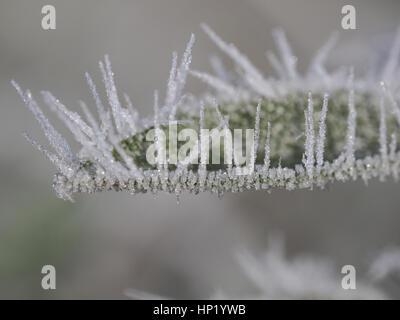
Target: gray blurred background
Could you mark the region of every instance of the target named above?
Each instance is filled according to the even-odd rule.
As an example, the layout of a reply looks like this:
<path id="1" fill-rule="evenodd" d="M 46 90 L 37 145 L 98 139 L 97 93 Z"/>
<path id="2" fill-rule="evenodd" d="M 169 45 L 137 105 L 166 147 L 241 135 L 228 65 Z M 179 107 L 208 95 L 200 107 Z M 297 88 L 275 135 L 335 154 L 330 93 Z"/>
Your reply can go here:
<path id="1" fill-rule="evenodd" d="M 201 22 L 206 22 L 228 42 L 234 42 L 265 74 L 272 71 L 264 57 L 264 51 L 274 48 L 271 32 L 274 27 L 283 26 L 299 60 L 299 70 L 304 70 L 312 53 L 324 42 L 333 30 L 340 30 L 340 42 L 332 53 L 330 64 L 335 65 L 353 63 L 360 72 L 365 68 L 372 47 L 394 31 L 399 22 L 400 1 L 386 1 L 257 0 L 216 0 L 76 1 L 2 0 L 0 4 L 0 262 L 0 298 L 44 298 L 48 299 L 97 298 L 124 298 L 125 288 L 133 288 L 175 298 L 207 298 L 219 289 L 234 294 L 241 294 L 248 289 L 234 258 L 235 249 L 244 247 L 257 254 L 266 248 L 268 235 L 277 231 L 285 236 L 289 257 L 304 252 L 329 258 L 338 266 L 352 264 L 361 271 L 373 255 L 390 245 L 400 245 L 400 201 L 399 196 L 400 186 L 390 181 L 384 183 L 372 182 L 367 188 L 361 182 L 331 185 L 326 191 L 310 191 L 228 194 L 221 199 L 209 194 L 183 195 L 179 205 L 174 196 L 161 194 L 132 196 L 124 193 L 83 194 L 77 196 L 74 204 L 59 200 L 50 186 L 54 168 L 22 138 L 21 132 L 25 130 L 42 143 L 46 141 L 35 119 L 25 107 L 9 81 L 14 78 L 24 89 L 29 88 L 39 100 L 41 90 L 49 90 L 71 108 L 78 110 L 77 99 L 92 103 L 83 73 L 88 70 L 101 85 L 97 63 L 105 53 L 110 54 L 119 92 L 127 92 L 142 115 L 151 114 L 153 89 L 164 92 L 173 49 L 182 51 L 192 31 L 198 36 L 193 55 L 192 68 L 209 71 L 209 57 L 219 51 L 198 27 Z M 357 31 L 345 31 L 340 28 L 341 6 L 351 2 L 357 9 Z M 57 272 L 57 289 L 50 292 L 41 289 L 41 267 L 46 264 L 55 265 Z M 57 30 L 45 31 L 41 28 L 41 7 L 46 4 L 54 4 L 57 15 Z M 190 79 L 186 90 L 200 94 L 206 88 L 195 79 Z M 47 112 L 58 128 L 64 133 L 63 125 Z"/>

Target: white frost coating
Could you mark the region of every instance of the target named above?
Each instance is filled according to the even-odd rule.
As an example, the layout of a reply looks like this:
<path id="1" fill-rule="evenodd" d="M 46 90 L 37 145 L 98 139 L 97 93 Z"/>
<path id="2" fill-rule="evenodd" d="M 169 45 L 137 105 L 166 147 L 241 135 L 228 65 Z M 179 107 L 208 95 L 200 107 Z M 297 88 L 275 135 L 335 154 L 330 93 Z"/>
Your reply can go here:
<path id="1" fill-rule="evenodd" d="M 98 124 L 93 115 L 90 111 L 86 104 L 82 101 L 80 99 L 79 103 L 82 110 L 85 115 L 86 118 L 92 127 L 94 132 L 94 133 L 98 135 L 100 133 L 100 129 Z"/>
<path id="2" fill-rule="evenodd" d="M 231 57 L 243 70 L 245 73 L 244 77 L 250 87 L 260 94 L 267 96 L 274 96 L 273 90 L 271 86 L 268 82 L 256 68 L 251 63 L 246 56 L 242 55 L 236 47 L 232 44 L 228 44 L 223 41 L 208 25 L 202 23 L 201 27 L 221 50 Z"/>
<path id="3" fill-rule="evenodd" d="M 175 51 L 173 54 L 172 65 L 171 67 L 166 100 L 166 105 L 164 106 L 164 110 L 169 112 L 169 119 L 174 121 L 177 110 L 177 108 L 182 98 L 182 94 L 191 62 L 192 58 L 191 52 L 195 41 L 195 37 L 192 33 L 181 60 L 180 66 L 177 68 L 177 55 Z"/>
<path id="4" fill-rule="evenodd" d="M 212 99 L 211 104 L 214 106 L 217 116 L 219 120 L 219 129 L 223 128 L 225 124 L 225 120 L 224 117 L 220 111 L 218 104 L 219 103 L 215 100 L 217 99 Z"/>
<path id="5" fill-rule="evenodd" d="M 204 103 L 202 100 L 200 103 L 200 117 L 199 121 L 200 135 L 200 172 L 203 176 L 203 178 L 206 173 L 207 169 L 206 170 L 206 165 L 208 158 L 208 150 L 209 152 L 208 143 L 208 138 L 209 137 L 204 134 Z"/>
<path id="6" fill-rule="evenodd" d="M 273 32 L 273 36 L 281 55 L 284 68 L 285 68 L 287 79 L 292 80 L 297 80 L 298 78 L 296 68 L 297 58 L 293 54 L 284 32 L 282 29 L 275 29 Z"/>
<path id="7" fill-rule="evenodd" d="M 69 117 L 63 112 L 59 110 L 52 100 L 49 99 L 43 95 L 44 102 L 48 105 L 53 112 L 55 112 L 59 119 L 63 121 L 67 128 L 71 131 L 75 138 L 79 143 L 81 143 L 84 148 L 92 144 L 91 139 L 93 137 L 88 137 L 88 135 L 84 133 L 77 123 Z"/>
<path id="8" fill-rule="evenodd" d="M 131 134 L 135 134 L 138 130 L 138 112 L 134 108 L 130 98 L 125 92 L 123 95 L 125 100 L 127 109 L 128 109 L 127 121 L 129 126 L 131 130 Z"/>
<path id="9" fill-rule="evenodd" d="M 179 97 L 182 95 L 182 91 L 184 87 L 189 69 L 190 63 L 191 65 L 192 56 L 191 54 L 192 48 L 195 42 L 195 37 L 192 33 L 189 41 L 187 45 L 181 61 L 181 63 L 177 71 L 176 77 L 177 87 L 177 97 Z"/>
<path id="10" fill-rule="evenodd" d="M 102 102 L 99 96 L 95 85 L 90 75 L 86 71 L 85 75 L 91 92 L 96 105 L 97 109 L 101 122 L 103 131 L 106 132 L 111 129 L 112 126 L 109 112 L 108 111 L 106 112 Z"/>
<path id="11" fill-rule="evenodd" d="M 232 168 L 233 152 L 233 146 L 232 135 L 229 126 L 229 118 L 227 115 L 225 120 L 224 127 L 224 138 L 225 136 L 224 145 L 224 159 L 225 165 L 226 163 L 228 167 L 227 169 L 228 173 L 230 173 Z"/>
<path id="12" fill-rule="evenodd" d="M 218 103 L 216 99 L 212 99 L 211 102 L 211 103 L 214 107 L 218 118 L 219 120 L 219 124 L 217 128 L 219 130 L 224 129 L 222 128 L 226 129 L 228 124 L 229 118 L 229 116 L 223 116 L 219 108 Z"/>
<path id="13" fill-rule="evenodd" d="M 142 179 L 142 175 L 141 172 L 134 163 L 132 158 L 126 154 L 125 150 L 120 146 L 119 142 L 120 142 L 118 138 L 114 136 L 110 136 L 110 139 L 113 146 L 122 158 L 124 162 L 127 166 L 130 174 L 126 175 L 125 181 L 129 179 L 130 175 L 138 179 Z"/>
<path id="14" fill-rule="evenodd" d="M 201 80 L 217 90 L 218 92 L 223 93 L 231 97 L 235 97 L 236 93 L 237 95 L 236 89 L 227 83 L 219 79 L 218 78 L 206 73 L 195 71 L 191 71 L 190 74 L 195 77 Z"/>
<path id="15" fill-rule="evenodd" d="M 308 97 L 308 107 L 305 113 L 305 133 L 306 137 L 305 146 L 305 159 L 304 164 L 309 178 L 312 179 L 314 170 L 314 161 L 315 163 L 314 154 L 315 135 L 314 128 L 314 119 L 313 121 L 314 110 L 312 96 L 311 92 L 309 92 Z"/>
<path id="16" fill-rule="evenodd" d="M 29 142 L 35 147 L 52 163 L 56 166 L 58 170 L 68 177 L 69 176 L 70 176 L 73 171 L 71 167 L 70 167 L 61 159 L 58 156 L 47 150 L 41 145 L 34 140 L 25 132 L 23 132 L 23 135 L 28 142 Z"/>
<path id="17" fill-rule="evenodd" d="M 324 160 L 324 150 L 326 134 L 326 118 L 328 107 L 328 100 L 329 96 L 328 94 L 324 94 L 323 104 L 320 118 L 319 123 L 319 131 L 316 148 L 317 171 L 319 173 L 320 173 Z"/>
<path id="18" fill-rule="evenodd" d="M 106 73 L 108 77 L 106 87 L 107 95 L 109 99 L 109 102 L 112 108 L 114 119 L 116 125 L 116 129 L 122 137 L 127 138 L 134 133 L 134 127 L 132 131 L 132 119 L 128 109 L 122 107 L 118 97 L 117 89 L 116 88 L 114 78 L 114 74 L 111 67 L 111 63 L 108 55 L 105 55 L 105 61 Z M 106 79 L 104 76 L 103 70 L 103 80 L 106 81 Z"/>
<path id="19" fill-rule="evenodd" d="M 232 143 L 232 139 L 228 138 L 230 137 L 229 122 L 229 116 L 223 116 L 219 108 L 218 103 L 215 99 L 212 99 L 211 103 L 214 107 L 217 114 L 217 116 L 219 120 L 219 124 L 217 128 L 219 130 L 224 130 L 224 160 L 225 164 L 228 164 L 228 171 L 229 173 L 232 167 L 232 157 L 235 157 L 233 148 Z M 204 117 L 204 112 L 203 115 Z"/>
<path id="20" fill-rule="evenodd" d="M 75 112 L 70 111 L 57 99 L 49 92 L 47 91 L 43 91 L 42 94 L 43 96 L 43 100 L 50 106 L 54 107 L 54 110 L 59 113 L 64 115 L 68 118 L 74 123 L 76 124 L 77 128 L 85 134 L 90 138 L 93 138 L 94 134 L 92 128 L 87 125 L 81 118 L 80 115 Z"/>
<path id="21" fill-rule="evenodd" d="M 105 55 L 105 62 L 106 66 L 105 67 L 102 61 L 99 62 L 99 66 L 102 74 L 105 87 L 108 99 L 111 109 L 115 123 L 115 127 L 118 133 L 123 134 L 123 119 L 121 111 L 121 106 L 118 98 L 117 91 L 115 86 L 113 73 L 111 69 L 111 66 L 108 55 Z"/>
<path id="22" fill-rule="evenodd" d="M 64 162 L 71 166 L 74 159 L 71 149 L 69 145 L 66 141 L 54 128 L 47 119 L 44 115 L 42 111 L 33 98 L 29 90 L 24 94 L 22 90 L 16 82 L 12 81 L 13 86 L 14 86 L 26 105 L 34 115 L 38 121 L 47 138 L 54 149 Z"/>
<path id="23" fill-rule="evenodd" d="M 177 86 L 175 78 L 176 78 L 177 63 L 178 55 L 176 51 L 174 51 L 172 55 L 172 62 L 167 87 L 167 91 L 165 99 L 165 108 L 169 110 L 171 110 L 176 98 Z M 172 118 L 172 116 L 170 113 L 170 118 Z"/>
<path id="24" fill-rule="evenodd" d="M 264 166 L 263 168 L 266 173 L 270 167 L 270 159 L 271 153 L 270 144 L 271 126 L 269 121 L 268 120 L 267 127 L 267 136 L 265 146 L 265 153 L 264 162 Z"/>
<path id="25" fill-rule="evenodd" d="M 348 88 L 349 92 L 348 99 L 348 105 L 349 109 L 348 118 L 347 128 L 346 141 L 345 149 L 347 166 L 348 165 L 349 167 L 353 166 L 355 159 L 355 154 L 354 156 L 355 148 L 356 122 L 356 117 L 357 115 L 355 107 L 354 96 L 354 73 L 353 68 L 351 68 L 349 78 L 349 83 Z"/>
<path id="26" fill-rule="evenodd" d="M 250 164 L 253 171 L 256 162 L 257 154 L 259 139 L 259 132 L 260 116 L 260 112 L 262 100 L 260 98 L 257 105 L 256 113 L 254 131 L 254 138 L 253 145 L 251 151 L 251 160 Z"/>

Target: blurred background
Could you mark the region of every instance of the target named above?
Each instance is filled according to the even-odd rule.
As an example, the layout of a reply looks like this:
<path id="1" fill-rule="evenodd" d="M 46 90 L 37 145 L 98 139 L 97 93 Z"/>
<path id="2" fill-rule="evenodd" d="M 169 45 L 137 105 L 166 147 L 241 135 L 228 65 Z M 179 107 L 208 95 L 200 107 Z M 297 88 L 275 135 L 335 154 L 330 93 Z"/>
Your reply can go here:
<path id="1" fill-rule="evenodd" d="M 333 185 L 323 191 L 275 191 L 270 194 L 259 192 L 226 195 L 221 199 L 209 194 L 193 195 L 183 194 L 179 204 L 173 195 L 132 195 L 112 192 L 92 195 L 77 195 L 74 204 L 57 199 L 51 187 L 54 167 L 23 139 L 21 132 L 25 130 L 45 145 L 46 140 L 33 116 L 25 107 L 9 81 L 14 78 L 24 89 L 30 88 L 39 101 L 41 90 L 49 90 L 71 109 L 78 110 L 78 99 L 92 103 L 83 73 L 88 70 L 100 87 L 101 81 L 97 63 L 107 52 L 110 56 L 119 92 L 127 92 L 143 116 L 152 113 L 152 93 L 154 89 L 165 90 L 173 50 L 183 51 L 191 32 L 197 36 L 193 54 L 192 68 L 209 71 L 209 57 L 220 52 L 199 28 L 200 22 L 207 22 L 226 42 L 232 42 L 267 74 L 272 71 L 264 56 L 265 50 L 274 49 L 271 32 L 274 27 L 283 27 L 299 61 L 299 70 L 305 70 L 310 57 L 335 29 L 340 32 L 340 41 L 331 54 L 331 66 L 354 64 L 360 74 L 365 68 L 372 50 L 392 35 L 399 23 L 400 1 L 391 0 L 378 1 L 262 0 L 189 0 L 81 1 L 1 0 L 0 5 L 0 293 L 0 298 L 47 299 L 125 298 L 124 289 L 132 288 L 174 298 L 206 298 L 221 290 L 233 295 L 243 296 L 251 289 L 235 259 L 235 251 L 239 248 L 246 248 L 256 255 L 266 250 L 269 234 L 279 231 L 285 239 L 288 257 L 303 253 L 330 258 L 339 275 L 342 264 L 353 264 L 361 275 L 372 257 L 386 247 L 400 245 L 400 212 L 399 185 L 389 181 L 385 183 L 373 182 L 367 187 L 360 182 Z M 41 267 L 47 264 L 55 265 L 57 273 L 57 290 L 46 291 L 41 288 Z M 341 7 L 346 4 L 353 4 L 357 11 L 357 30 L 341 30 Z M 50 3 L 56 7 L 56 30 L 44 31 L 41 27 L 41 7 Z M 187 91 L 200 94 L 206 87 L 194 79 L 189 79 Z M 46 112 L 63 134 L 63 126 L 51 113 Z M 391 294 L 399 299 L 400 290 L 398 286 Z M 67 133 L 67 139 L 78 152 L 71 135 Z"/>

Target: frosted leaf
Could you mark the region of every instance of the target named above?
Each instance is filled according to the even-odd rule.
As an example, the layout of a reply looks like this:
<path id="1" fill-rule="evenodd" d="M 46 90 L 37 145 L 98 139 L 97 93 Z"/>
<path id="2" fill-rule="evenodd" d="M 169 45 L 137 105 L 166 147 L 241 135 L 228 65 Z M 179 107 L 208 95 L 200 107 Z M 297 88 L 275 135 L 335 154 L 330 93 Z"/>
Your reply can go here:
<path id="1" fill-rule="evenodd" d="M 338 67 L 331 72 L 323 65 L 338 36 L 333 35 L 314 56 L 306 74 L 302 76 L 296 69 L 296 59 L 282 30 L 275 31 L 274 36 L 278 49 L 278 56 L 268 50 L 267 57 L 280 78 L 265 77 L 234 45 L 226 43 L 207 26 L 201 26 L 220 49 L 233 60 L 233 70 L 226 70 L 216 57 L 211 61 L 216 75 L 189 70 L 194 39 L 192 35 L 180 60 L 177 53 L 173 53 L 164 104 L 159 106 L 157 93 L 154 102 L 154 116 L 140 117 L 126 94 L 122 105 L 119 100 L 108 55 L 99 64 L 108 100 L 107 108 L 103 104 L 90 74 L 85 74 L 98 114 L 99 122 L 83 101 L 79 102 L 84 117 L 66 107 L 49 92 L 43 92 L 43 99 L 65 124 L 82 148 L 74 155 L 66 141 L 52 126 L 29 91 L 23 92 L 16 83 L 12 82 L 21 97 L 37 119 L 55 153 L 46 150 L 27 135 L 24 136 L 51 161 L 59 172 L 55 175 L 53 185 L 60 197 L 70 200 L 73 193 L 107 190 L 125 190 L 132 194 L 163 191 L 179 196 L 184 191 L 195 193 L 209 191 L 220 196 L 226 192 L 241 192 L 247 190 L 272 190 L 280 187 L 289 190 L 318 186 L 323 187 L 330 182 L 361 178 L 366 182 L 375 177 L 383 178 L 390 174 L 397 180 L 399 176 L 400 160 L 397 144 L 400 134 L 394 122 L 400 123 L 400 113 L 397 90 L 400 86 L 398 81 L 399 37 L 395 39 L 389 57 L 381 70 L 356 78 L 352 70 L 348 78 L 346 67 Z M 171 123 L 182 129 L 196 129 L 198 140 L 187 157 L 178 162 L 168 163 L 171 159 L 167 145 L 173 145 L 173 141 L 162 141 Z M 224 153 L 224 163 L 212 164 L 209 155 L 213 148 L 206 130 L 219 129 L 228 137 L 238 129 L 246 133 L 247 144 L 241 141 L 225 142 L 220 151 Z M 207 83 L 212 88 L 199 97 L 183 92 L 189 71 L 193 76 Z M 146 133 L 156 128 L 156 146 L 159 156 L 154 166 L 146 160 L 147 148 L 153 143 L 146 140 Z M 241 160 L 250 158 L 251 172 L 243 171 Z M 388 84 L 380 95 L 376 85 L 383 80 Z M 384 97 L 388 98 L 391 112 L 385 112 Z M 304 133 L 299 135 L 302 125 L 299 121 L 304 115 Z M 314 113 L 314 105 L 322 102 L 322 108 Z M 313 125 L 319 119 L 317 137 Z M 269 119 L 266 125 L 260 124 L 261 119 Z M 328 94 L 333 107 L 328 109 Z M 387 141 L 387 133 L 391 132 L 391 142 Z M 379 124 L 373 120 L 380 114 Z M 341 110 L 347 104 L 348 112 Z M 305 139 L 303 152 L 302 139 L 303 135 Z M 232 171 L 232 159 L 235 167 Z"/>

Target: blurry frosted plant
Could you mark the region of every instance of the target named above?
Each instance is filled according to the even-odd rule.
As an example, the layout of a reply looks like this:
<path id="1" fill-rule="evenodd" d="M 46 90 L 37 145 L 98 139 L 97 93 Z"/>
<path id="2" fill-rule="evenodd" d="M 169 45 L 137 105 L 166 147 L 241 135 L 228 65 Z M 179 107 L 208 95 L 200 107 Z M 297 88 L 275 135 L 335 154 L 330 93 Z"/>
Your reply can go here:
<path id="1" fill-rule="evenodd" d="M 357 279 L 357 286 L 355 290 L 344 290 L 341 286 L 341 276 L 343 276 L 335 266 L 327 260 L 319 257 L 311 256 L 299 256 L 292 259 L 287 258 L 285 254 L 284 242 L 279 238 L 270 238 L 267 249 L 263 255 L 257 257 L 244 250 L 240 251 L 237 256 L 239 265 L 240 265 L 244 275 L 250 282 L 255 289 L 255 293 L 247 295 L 245 298 L 250 299 L 382 299 L 386 297 L 384 291 L 374 284 L 370 285 L 366 279 Z M 232 299 L 236 298 L 220 290 L 212 297 L 215 299 Z"/>
<path id="2" fill-rule="evenodd" d="M 189 69 L 193 44 L 195 39 L 192 35 L 181 58 L 174 51 L 165 97 L 162 102 L 156 90 L 154 96 L 154 117 L 140 118 L 127 94 L 118 94 L 108 55 L 99 64 L 108 100 L 106 106 L 100 98 L 95 83 L 87 72 L 86 77 L 99 115 L 94 116 L 85 103 L 80 102 L 84 118 L 67 108 L 49 92 L 42 92 L 44 101 L 65 123 L 82 147 L 78 153 L 73 153 L 67 142 L 50 123 L 29 91 L 23 91 L 13 80 L 13 85 L 39 122 L 54 151 L 50 152 L 25 133 L 25 137 L 47 157 L 58 169 L 53 185 L 59 197 L 70 200 L 75 192 L 92 192 L 106 190 L 125 190 L 131 193 L 166 191 L 178 195 L 183 191 L 198 192 L 209 191 L 221 195 L 225 192 L 240 192 L 246 190 L 261 190 L 324 187 L 327 182 L 353 180 L 360 177 L 366 182 L 375 176 L 383 180 L 390 175 L 398 179 L 400 156 L 398 149 L 400 114 L 398 103 L 399 76 L 400 28 L 393 41 L 391 48 L 383 63 L 372 65 L 366 76 L 356 77 L 352 69 L 341 67 L 329 72 L 325 67 L 325 62 L 337 39 L 336 33 L 314 54 L 306 74 L 299 74 L 296 67 L 297 61 L 282 30 L 275 30 L 273 34 L 279 54 L 269 51 L 266 55 L 276 72 L 278 77 L 265 76 L 232 44 L 227 44 L 206 25 L 201 26 L 220 50 L 229 56 L 235 64 L 235 72 L 227 71 L 218 57 L 211 60 L 215 75 Z M 248 159 L 251 170 L 246 174 L 236 174 L 242 165 L 239 160 L 246 145 L 225 153 L 227 146 L 221 145 L 219 165 L 206 162 L 213 147 L 207 148 L 210 139 L 200 134 L 198 151 L 189 155 L 197 162 L 176 160 L 176 155 L 170 152 L 170 147 L 175 144 L 183 145 L 169 131 L 171 122 L 179 129 L 220 129 L 227 133 L 235 129 L 253 129 L 253 142 Z M 205 82 L 211 89 L 199 98 L 183 92 L 188 74 Z M 146 154 L 149 146 L 156 141 L 157 162 L 152 164 L 147 161 Z M 146 141 L 149 131 L 155 129 L 154 142 Z"/>
<path id="3" fill-rule="evenodd" d="M 396 248 L 388 248 L 382 251 L 379 255 L 373 262 L 369 270 L 370 277 L 376 281 L 380 281 L 386 278 L 390 275 L 400 275 L 400 250 Z"/>
<path id="4" fill-rule="evenodd" d="M 246 250 L 239 250 L 236 256 L 244 278 L 253 289 L 251 293 L 233 295 L 220 289 L 209 299 L 330 299 L 385 299 L 389 297 L 383 281 L 387 278 L 400 270 L 400 251 L 394 248 L 385 250 L 376 257 L 368 269 L 367 275 L 363 277 L 357 275 L 356 282 L 356 290 L 346 290 L 341 287 L 342 275 L 338 267 L 326 259 L 311 255 L 304 255 L 288 258 L 286 254 L 283 241 L 281 237 L 274 236 L 269 238 L 267 250 L 261 256 L 255 256 Z M 129 289 L 124 293 L 132 299 L 155 300 L 163 300 L 167 298 L 134 289 Z M 238 286 L 244 285 L 241 277 L 236 277 L 231 280 L 239 282 Z"/>

